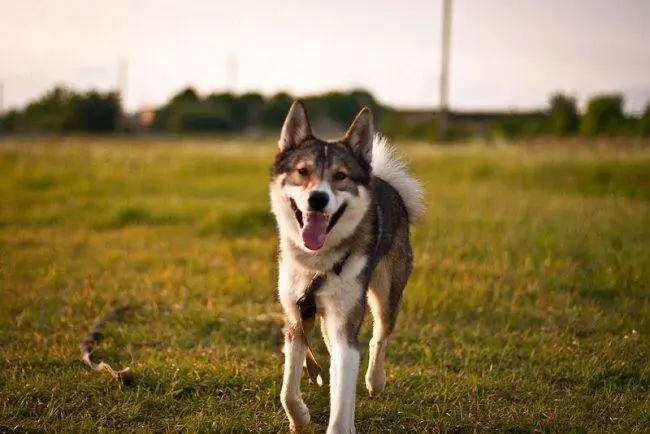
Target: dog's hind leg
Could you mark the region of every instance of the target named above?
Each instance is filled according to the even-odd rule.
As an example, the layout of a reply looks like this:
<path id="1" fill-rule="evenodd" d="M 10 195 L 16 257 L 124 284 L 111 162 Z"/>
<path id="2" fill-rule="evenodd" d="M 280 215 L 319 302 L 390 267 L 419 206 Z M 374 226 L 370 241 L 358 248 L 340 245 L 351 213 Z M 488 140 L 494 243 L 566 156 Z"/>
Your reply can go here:
<path id="1" fill-rule="evenodd" d="M 394 329 L 403 290 L 411 270 L 412 262 L 409 255 L 399 257 L 396 252 L 392 252 L 379 262 L 368 292 L 368 304 L 372 313 L 373 321 L 373 332 L 369 347 L 369 363 L 365 378 L 366 387 L 371 397 L 375 397 L 382 393 L 385 387 L 386 378 L 384 366 L 385 354 L 388 340 Z"/>
<path id="2" fill-rule="evenodd" d="M 390 274 L 384 264 L 380 263 L 376 271 L 375 276 L 368 291 L 367 301 L 371 311 L 373 319 L 373 332 L 369 347 L 369 363 L 365 378 L 366 387 L 371 397 L 377 396 L 383 392 L 386 380 L 384 366 L 385 353 L 388 339 L 392 331 L 389 308 Z"/>

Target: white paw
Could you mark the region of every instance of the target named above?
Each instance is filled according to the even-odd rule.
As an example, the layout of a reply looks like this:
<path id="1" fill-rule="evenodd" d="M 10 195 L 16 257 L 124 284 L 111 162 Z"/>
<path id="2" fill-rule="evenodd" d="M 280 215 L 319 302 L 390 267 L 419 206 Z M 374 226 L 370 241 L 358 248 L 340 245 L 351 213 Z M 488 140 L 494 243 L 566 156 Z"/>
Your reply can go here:
<path id="1" fill-rule="evenodd" d="M 310 423 L 310 413 L 308 408 L 302 400 L 298 399 L 283 399 L 282 404 L 289 420 L 291 432 L 298 432 L 299 427 L 304 427 Z"/>
<path id="2" fill-rule="evenodd" d="M 366 375 L 365 380 L 367 389 L 371 397 L 376 397 L 380 395 L 384 390 L 386 381 L 385 371 L 382 369 L 376 369 L 372 372 L 369 370 Z"/>
<path id="3" fill-rule="evenodd" d="M 348 428 L 343 427 L 340 423 L 336 423 L 334 424 L 330 424 L 327 429 L 326 434 L 356 434 L 356 429 L 354 425 Z"/>

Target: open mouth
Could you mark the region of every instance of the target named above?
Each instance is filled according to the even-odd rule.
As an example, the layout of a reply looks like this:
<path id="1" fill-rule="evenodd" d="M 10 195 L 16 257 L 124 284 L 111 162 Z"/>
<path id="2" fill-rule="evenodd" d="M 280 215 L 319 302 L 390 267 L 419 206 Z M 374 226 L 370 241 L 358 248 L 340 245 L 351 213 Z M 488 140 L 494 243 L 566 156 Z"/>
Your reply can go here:
<path id="1" fill-rule="evenodd" d="M 347 207 L 347 203 L 343 203 L 334 214 L 330 214 L 318 212 L 308 212 L 304 214 L 297 206 L 294 200 L 290 198 L 290 203 L 295 217 L 298 222 L 301 229 L 301 234 L 305 247 L 311 250 L 318 250 L 323 246 L 326 240 L 327 236 L 339 220 Z"/>

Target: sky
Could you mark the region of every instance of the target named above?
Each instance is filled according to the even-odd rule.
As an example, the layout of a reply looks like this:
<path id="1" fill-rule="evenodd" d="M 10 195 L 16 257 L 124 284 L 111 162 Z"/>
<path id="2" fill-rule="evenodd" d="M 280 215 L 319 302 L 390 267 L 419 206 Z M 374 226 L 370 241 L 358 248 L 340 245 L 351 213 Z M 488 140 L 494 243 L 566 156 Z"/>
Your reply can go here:
<path id="1" fill-rule="evenodd" d="M 231 90 L 238 92 L 257 91 L 269 95 L 282 90 L 302 96 L 323 91 L 364 88 L 372 92 L 381 102 L 404 108 L 431 108 L 439 104 L 439 89 L 442 0 L 361 1 L 247 0 L 0 0 L 0 80 L 4 85 L 4 108 L 19 107 L 58 83 L 82 89 L 110 90 L 118 84 L 118 64 L 122 58 L 125 74 L 123 99 L 128 110 L 162 104 L 174 93 L 191 84 L 201 93 Z M 591 94 L 620 91 L 626 97 L 626 109 L 638 112 L 650 99 L 650 0 L 453 0 L 449 101 L 452 110 L 503 109 L 518 110 L 545 107 L 552 92 L 560 91 L 575 95 L 582 105 Z"/>

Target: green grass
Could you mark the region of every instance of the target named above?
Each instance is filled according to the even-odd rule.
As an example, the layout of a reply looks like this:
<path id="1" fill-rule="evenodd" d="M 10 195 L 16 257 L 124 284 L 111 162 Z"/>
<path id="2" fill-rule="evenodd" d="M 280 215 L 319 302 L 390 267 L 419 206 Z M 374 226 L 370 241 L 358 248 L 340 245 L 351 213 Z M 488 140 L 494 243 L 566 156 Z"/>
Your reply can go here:
<path id="1" fill-rule="evenodd" d="M 0 149 L 0 430 L 78 431 L 82 430 L 282 432 L 289 428 L 278 399 L 281 375 L 279 307 L 275 289 L 275 229 L 268 211 L 267 184 L 274 145 L 183 143 L 104 143 L 100 141 L 54 145 L 4 142 Z M 650 153 L 647 149 L 594 148 L 435 148 L 412 146 L 401 149 L 426 187 L 429 210 L 425 221 L 414 229 L 415 267 L 388 353 L 386 394 L 377 399 L 368 398 L 360 375 L 356 416 L 358 432 L 418 432 L 530 431 L 644 432 L 650 425 Z M 116 367 L 130 366 L 138 376 L 134 387 L 121 386 L 107 375 L 91 372 L 79 359 L 78 345 L 95 319 L 113 307 L 128 304 L 136 307 L 122 322 L 110 323 L 98 353 Z M 317 433 L 325 428 L 328 415 L 328 390 L 302 385 Z M 326 349 L 317 342 L 317 357 L 325 363 Z M 366 323 L 361 341 L 368 342 L 370 329 Z"/>

